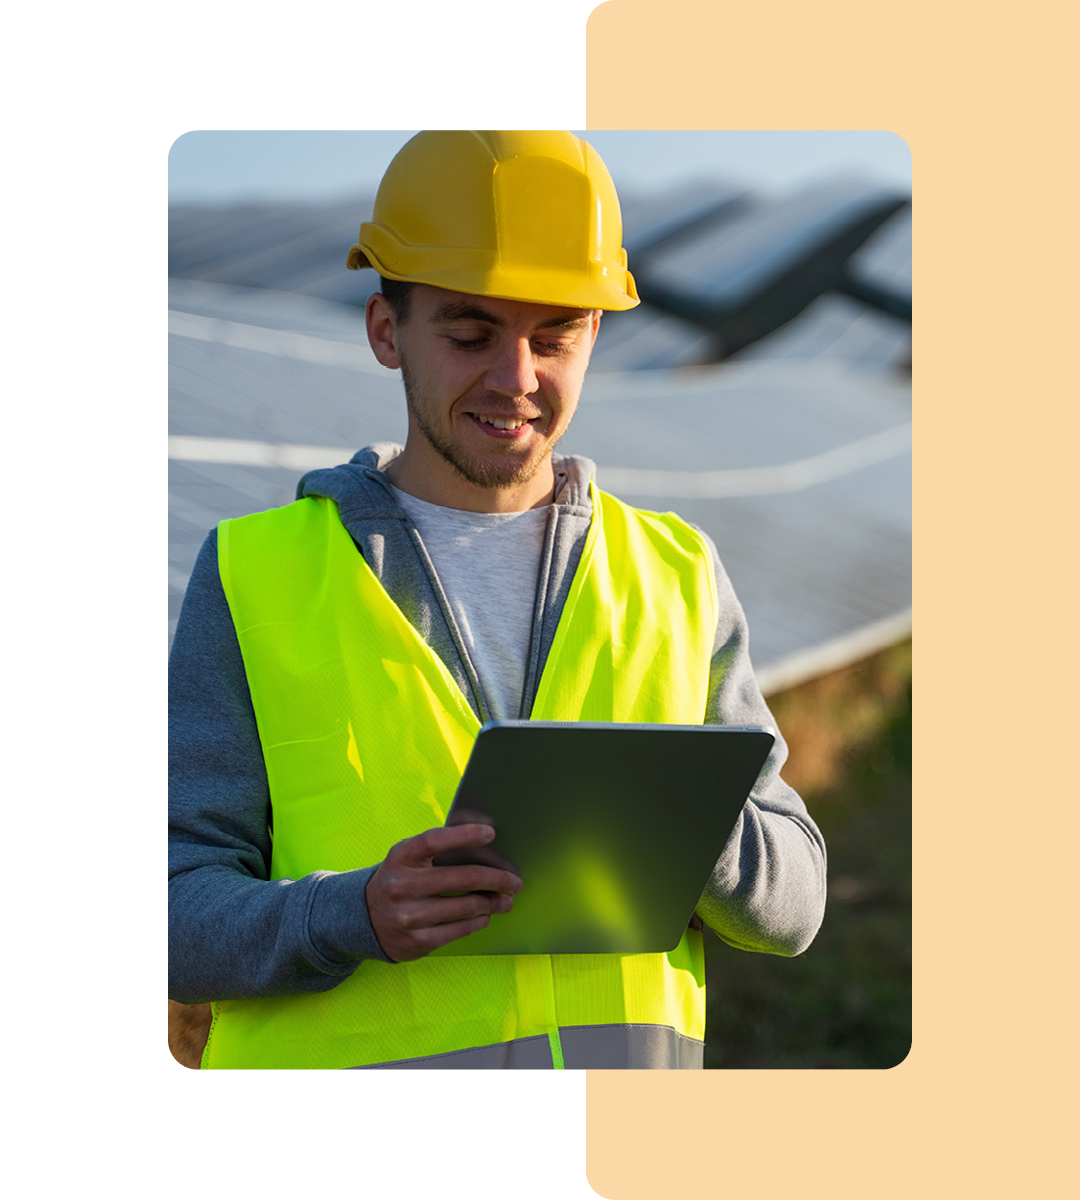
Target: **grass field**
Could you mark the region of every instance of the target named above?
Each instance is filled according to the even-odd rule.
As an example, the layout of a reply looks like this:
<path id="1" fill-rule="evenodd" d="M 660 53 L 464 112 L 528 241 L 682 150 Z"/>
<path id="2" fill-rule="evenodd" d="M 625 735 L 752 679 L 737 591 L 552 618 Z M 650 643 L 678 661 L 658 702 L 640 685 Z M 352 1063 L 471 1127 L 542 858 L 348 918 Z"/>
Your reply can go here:
<path id="1" fill-rule="evenodd" d="M 791 750 L 783 777 L 801 793 L 826 839 L 829 856 L 828 904 L 823 926 L 811 948 L 794 960 L 736 951 L 707 934 L 708 1007 L 705 1066 L 717 1068 L 889 1068 L 903 1060 L 911 1046 L 911 641 L 847 668 L 770 698 L 770 706 Z"/>

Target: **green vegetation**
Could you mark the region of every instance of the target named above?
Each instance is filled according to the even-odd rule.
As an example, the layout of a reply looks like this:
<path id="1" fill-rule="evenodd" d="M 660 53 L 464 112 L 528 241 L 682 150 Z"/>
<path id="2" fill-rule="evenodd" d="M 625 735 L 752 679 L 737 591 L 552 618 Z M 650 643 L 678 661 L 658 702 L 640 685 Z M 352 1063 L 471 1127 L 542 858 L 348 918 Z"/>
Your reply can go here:
<path id="1" fill-rule="evenodd" d="M 770 706 L 791 750 L 783 777 L 799 791 L 826 838 L 829 856 L 828 903 L 824 923 L 813 945 L 794 960 L 735 951 L 709 935 L 705 943 L 709 996 L 704 1065 L 715 1068 L 890 1068 L 905 1059 L 911 1040 L 911 641 L 866 660 L 770 698 Z"/>

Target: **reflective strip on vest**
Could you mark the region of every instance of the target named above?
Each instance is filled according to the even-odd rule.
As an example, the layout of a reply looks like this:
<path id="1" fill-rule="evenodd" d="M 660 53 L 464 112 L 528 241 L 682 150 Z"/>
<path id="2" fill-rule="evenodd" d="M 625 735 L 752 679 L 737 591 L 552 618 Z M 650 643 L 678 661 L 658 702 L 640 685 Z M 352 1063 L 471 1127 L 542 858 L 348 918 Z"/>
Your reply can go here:
<path id="1" fill-rule="evenodd" d="M 272 879 L 296 879 L 317 870 L 346 871 L 380 862 L 396 842 L 443 823 L 480 725 L 447 669 L 387 595 L 344 528 L 332 501 L 310 497 L 285 507 L 220 524 L 219 569 L 241 648 L 267 769 L 273 815 Z M 204 1067 L 326 1068 L 398 1063 L 461 1053 L 552 1057 L 562 1042 L 565 1066 L 586 1065 L 574 1049 L 587 1027 L 667 1028 L 678 1039 L 704 1040 L 704 967 L 701 934 L 688 930 L 674 951 L 661 955 L 537 955 L 430 958 L 399 964 L 366 960 L 342 983 L 323 993 L 216 1002 Z M 636 511 L 593 488 L 594 516 L 537 692 L 532 719 L 698 724 L 704 719 L 716 617 L 715 587 L 709 554 L 699 534 L 676 517 Z M 635 1058 L 637 1041 L 623 1033 L 624 1056 Z M 509 1055 L 496 1048 L 529 1046 Z"/>
<path id="2" fill-rule="evenodd" d="M 703 1064 L 703 1041 L 676 1033 L 668 1026 L 619 1024 L 576 1027 L 559 1029 L 566 1068 L 582 1069 L 701 1069 Z M 357 1069 L 540 1069 L 552 1067 L 548 1038 L 533 1037 L 502 1044 L 461 1050 L 435 1056 L 368 1065 Z"/>

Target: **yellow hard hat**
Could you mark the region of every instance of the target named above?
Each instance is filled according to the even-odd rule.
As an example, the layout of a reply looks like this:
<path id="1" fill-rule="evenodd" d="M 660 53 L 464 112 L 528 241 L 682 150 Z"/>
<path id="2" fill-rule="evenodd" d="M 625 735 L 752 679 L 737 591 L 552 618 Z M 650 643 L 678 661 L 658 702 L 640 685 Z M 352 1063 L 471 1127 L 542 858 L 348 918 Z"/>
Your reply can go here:
<path id="1" fill-rule="evenodd" d="M 566 131 L 423 131 L 408 141 L 389 164 L 376 195 L 372 220 L 361 225 L 358 240 L 348 253 L 348 268 L 369 266 L 387 278 L 424 283 L 457 292 L 568 307 L 626 310 L 640 303 L 622 244 L 621 211 L 612 178 L 594 148 Z"/>

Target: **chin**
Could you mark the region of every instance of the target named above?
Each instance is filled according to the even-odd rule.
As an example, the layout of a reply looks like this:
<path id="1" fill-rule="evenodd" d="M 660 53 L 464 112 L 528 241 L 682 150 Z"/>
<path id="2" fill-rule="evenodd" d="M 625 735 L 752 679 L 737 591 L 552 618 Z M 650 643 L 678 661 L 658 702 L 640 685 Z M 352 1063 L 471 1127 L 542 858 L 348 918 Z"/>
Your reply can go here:
<path id="1" fill-rule="evenodd" d="M 504 450 L 474 455 L 455 443 L 438 435 L 435 431 L 421 425 L 421 430 L 432 449 L 460 475 L 474 485 L 486 489 L 494 489 L 523 486 L 534 479 L 550 460 L 553 444 L 530 448 L 522 453 L 507 445 Z"/>
<path id="2" fill-rule="evenodd" d="M 508 461 L 504 459 L 487 459 L 470 461 L 459 456 L 443 455 L 459 473 L 476 486 L 493 489 L 523 485 L 529 483 L 541 470 L 550 457 L 550 450 L 539 456 L 533 456 L 521 461 Z"/>

